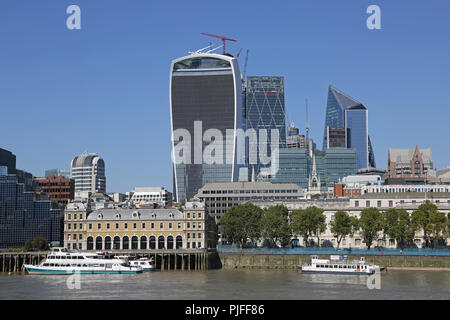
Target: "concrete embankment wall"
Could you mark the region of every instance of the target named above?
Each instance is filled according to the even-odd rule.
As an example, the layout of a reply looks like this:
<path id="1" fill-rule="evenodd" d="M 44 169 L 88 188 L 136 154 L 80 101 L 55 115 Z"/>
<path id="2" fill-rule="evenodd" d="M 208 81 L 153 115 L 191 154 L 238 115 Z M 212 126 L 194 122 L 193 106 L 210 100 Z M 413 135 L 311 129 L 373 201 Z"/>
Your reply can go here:
<path id="1" fill-rule="evenodd" d="M 295 269 L 300 265 L 310 263 L 311 259 L 310 255 L 254 254 L 227 254 L 219 253 L 222 268 L 229 269 L 241 268 L 254 269 Z M 394 269 L 426 269 L 433 270 L 433 269 L 450 271 L 450 257 L 440 256 L 417 256 L 395 255 L 389 256 L 375 255 L 365 256 L 366 263 L 370 264 L 374 264 Z M 348 260 L 359 260 L 362 255 L 348 255 Z M 329 259 L 329 255 L 318 255 L 323 259 Z"/>

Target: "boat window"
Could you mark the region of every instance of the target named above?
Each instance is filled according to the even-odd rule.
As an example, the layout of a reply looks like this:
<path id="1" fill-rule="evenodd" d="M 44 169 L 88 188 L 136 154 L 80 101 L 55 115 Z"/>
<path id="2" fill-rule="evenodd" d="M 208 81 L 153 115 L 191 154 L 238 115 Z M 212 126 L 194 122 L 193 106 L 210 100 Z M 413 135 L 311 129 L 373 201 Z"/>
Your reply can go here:
<path id="1" fill-rule="evenodd" d="M 55 265 L 52 263 L 50 263 L 50 266 L 53 267 Z"/>
<path id="2" fill-rule="evenodd" d="M 82 256 L 78 256 L 78 259 L 84 259 L 84 257 Z"/>
<path id="3" fill-rule="evenodd" d="M 44 263 L 43 266 L 49 266 L 49 264 L 48 263 Z"/>

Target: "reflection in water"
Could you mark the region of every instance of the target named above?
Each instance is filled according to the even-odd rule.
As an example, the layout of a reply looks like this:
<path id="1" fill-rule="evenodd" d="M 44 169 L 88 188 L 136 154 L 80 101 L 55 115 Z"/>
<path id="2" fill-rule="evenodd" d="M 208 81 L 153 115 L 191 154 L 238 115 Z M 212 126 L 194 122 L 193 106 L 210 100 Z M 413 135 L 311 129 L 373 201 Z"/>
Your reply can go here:
<path id="1" fill-rule="evenodd" d="M 252 299 L 256 300 L 299 299 L 448 299 L 450 295 L 450 272 L 440 271 L 407 271 L 393 270 L 381 273 L 381 290 L 369 290 L 366 285 L 368 277 L 367 275 L 304 274 L 298 271 L 264 270 L 209 270 L 207 271 L 185 271 L 151 272 L 141 274 L 119 275 L 80 275 L 80 289 L 69 289 L 66 283 L 68 276 L 37 275 L 14 275 L 0 274 L 0 299 L 145 299 L 156 300 L 160 299 L 175 300 L 189 299 L 200 300 L 218 299 L 227 300 Z"/>
<path id="2" fill-rule="evenodd" d="M 362 285 L 360 284 L 366 285 L 367 280 L 368 276 L 366 275 L 349 275 L 329 274 L 305 274 L 301 275 L 306 278 L 304 279 L 312 283 L 335 284 L 347 284 Z"/>

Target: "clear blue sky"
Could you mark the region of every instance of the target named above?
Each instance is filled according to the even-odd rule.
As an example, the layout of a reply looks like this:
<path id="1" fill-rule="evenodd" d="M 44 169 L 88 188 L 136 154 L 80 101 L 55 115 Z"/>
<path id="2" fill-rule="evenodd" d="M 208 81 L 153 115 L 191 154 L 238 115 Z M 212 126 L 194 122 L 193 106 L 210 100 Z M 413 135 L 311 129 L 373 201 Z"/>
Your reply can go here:
<path id="1" fill-rule="evenodd" d="M 388 148 L 431 147 L 436 168 L 450 166 L 450 140 L 448 135 L 450 120 L 450 2 L 446 0 L 413 1 L 409 0 L 384 1 L 378 0 L 213 1 L 87 0 L 83 1 L 49 0 L 32 1 L 18 0 L 2 0 L 0 6 L 0 146 L 16 154 L 18 167 L 39 176 L 48 168 L 69 168 L 71 159 L 85 150 L 96 152 L 105 159 L 108 191 L 126 192 L 137 186 L 164 186 L 172 190 L 172 167 L 170 157 L 169 69 L 171 60 L 208 45 L 211 38 L 199 34 L 205 32 L 229 36 L 239 40 L 226 46 L 234 55 L 243 47 L 240 64 L 244 62 L 245 50 L 249 49 L 247 75 L 281 75 L 285 77 L 286 105 L 288 116 L 304 132 L 305 98 L 309 99 L 311 135 L 321 149 L 328 85 L 333 85 L 366 105 L 369 110 L 369 128 L 378 167 L 386 169 Z M 66 25 L 66 7 L 75 3 L 81 7 L 81 30 L 67 30 Z M 382 30 L 367 30 L 366 25 L 366 8 L 371 4 L 380 5 Z"/>

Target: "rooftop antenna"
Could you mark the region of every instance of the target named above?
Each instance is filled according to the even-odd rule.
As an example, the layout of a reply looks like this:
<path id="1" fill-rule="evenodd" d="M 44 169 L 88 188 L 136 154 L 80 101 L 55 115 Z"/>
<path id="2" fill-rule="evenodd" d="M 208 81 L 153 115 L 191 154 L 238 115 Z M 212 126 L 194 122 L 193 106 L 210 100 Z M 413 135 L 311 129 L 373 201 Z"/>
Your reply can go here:
<path id="1" fill-rule="evenodd" d="M 243 76 L 245 82 L 246 69 L 247 71 L 248 56 L 249 50 L 247 49 L 246 51 L 246 55 L 244 65 Z"/>
<path id="2" fill-rule="evenodd" d="M 310 127 L 309 129 L 308 114 L 308 99 L 305 99 L 306 103 L 306 129 L 305 127 L 306 131 L 306 136 L 307 142 L 309 145 L 309 133 Z"/>
<path id="3" fill-rule="evenodd" d="M 223 44 L 223 50 L 222 54 L 225 54 L 226 52 L 225 41 L 230 41 L 237 42 L 237 40 L 233 39 L 218 35 L 210 34 L 211 33 L 206 33 L 202 32 L 201 34 L 208 36 L 209 36 L 221 39 L 221 40 Z"/>
<path id="4" fill-rule="evenodd" d="M 211 41 L 210 44 L 207 46 L 203 48 L 197 50 L 193 52 L 188 52 L 191 54 L 197 54 L 202 52 L 202 51 L 207 49 L 211 47 L 212 45 Z"/>

